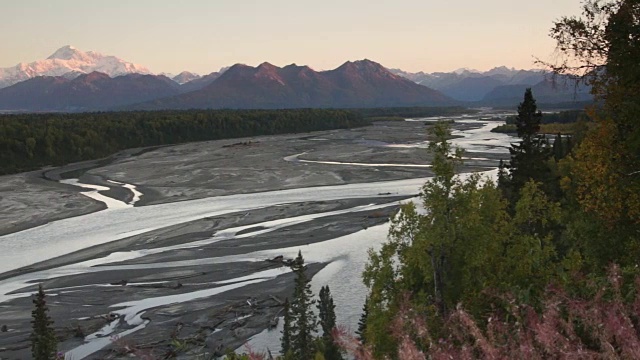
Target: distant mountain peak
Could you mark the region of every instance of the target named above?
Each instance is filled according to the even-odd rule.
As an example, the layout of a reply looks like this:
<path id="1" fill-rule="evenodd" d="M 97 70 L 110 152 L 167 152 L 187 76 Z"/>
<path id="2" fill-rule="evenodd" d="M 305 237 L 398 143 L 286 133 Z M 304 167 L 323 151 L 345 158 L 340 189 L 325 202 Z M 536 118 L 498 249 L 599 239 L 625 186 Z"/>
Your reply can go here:
<path id="1" fill-rule="evenodd" d="M 259 65 L 258 66 L 256 69 L 259 73 L 263 73 L 265 72 L 270 73 L 276 71 L 280 68 L 268 62 L 264 62 Z"/>
<path id="2" fill-rule="evenodd" d="M 71 79 L 83 74 L 87 74 L 96 71 L 104 73 L 112 77 L 134 73 L 148 74 L 152 73 L 147 68 L 139 65 L 128 62 L 114 56 L 109 56 L 103 55 L 97 52 L 84 52 L 70 45 L 65 45 L 57 50 L 50 56 L 47 59 L 39 60 L 29 63 L 21 63 L 13 67 L 5 68 L 0 68 L 0 89 L 38 76 L 62 76 Z"/>
<path id="3" fill-rule="evenodd" d="M 83 53 L 73 46 L 69 45 L 67 45 L 60 48 L 47 58 L 51 60 L 56 59 L 65 60 L 69 60 L 80 54 L 82 54 Z"/>
<path id="4" fill-rule="evenodd" d="M 466 68 L 460 68 L 453 71 L 453 73 L 455 73 L 459 75 L 466 73 L 480 73 L 480 71 L 474 69 Z"/>
<path id="5" fill-rule="evenodd" d="M 201 78 L 201 76 L 197 74 L 188 71 L 184 71 L 179 74 L 171 77 L 171 80 L 181 85 L 188 82 Z"/>
<path id="6" fill-rule="evenodd" d="M 384 68 L 383 66 L 378 63 L 368 59 L 363 59 L 361 60 L 349 61 L 345 62 L 342 66 L 347 67 L 355 67 L 359 68 L 370 67 L 380 67 Z"/>
<path id="7" fill-rule="evenodd" d="M 511 85 L 515 84 L 532 86 L 540 82 L 543 78 L 543 73 L 537 70 L 518 70 L 504 66 L 499 66 L 487 71 L 480 71 L 467 68 L 458 69 L 452 72 L 416 73 L 407 72 L 397 69 L 389 70 L 394 74 L 408 79 L 419 84 L 435 89 L 455 99 L 463 101 L 480 101 L 495 88 L 505 85 Z"/>
<path id="8" fill-rule="evenodd" d="M 498 66 L 500 67 L 495 67 L 492 69 L 486 72 L 487 75 L 511 75 L 515 72 L 517 72 L 518 71 L 514 68 L 510 68 L 506 66 Z"/>

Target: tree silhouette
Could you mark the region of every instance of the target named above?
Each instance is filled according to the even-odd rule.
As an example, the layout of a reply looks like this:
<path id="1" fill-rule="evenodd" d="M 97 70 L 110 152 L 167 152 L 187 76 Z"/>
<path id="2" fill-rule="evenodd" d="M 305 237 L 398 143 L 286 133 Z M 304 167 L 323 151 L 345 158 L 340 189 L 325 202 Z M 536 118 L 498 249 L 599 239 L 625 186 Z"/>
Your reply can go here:
<path id="1" fill-rule="evenodd" d="M 333 338 L 333 332 L 336 327 L 335 305 L 328 285 L 321 288 L 319 295 L 319 302 L 317 306 L 319 313 L 319 322 L 323 332 L 322 339 L 324 346 L 324 356 L 326 360 L 342 360 L 343 358 L 340 350 Z"/>
<path id="2" fill-rule="evenodd" d="M 284 306 L 284 322 L 281 340 L 281 351 L 282 355 L 286 357 L 289 352 L 290 356 L 291 346 L 291 339 L 292 335 L 291 322 L 291 311 L 289 301 L 287 297 Z"/>
<path id="3" fill-rule="evenodd" d="M 49 316 L 45 298 L 45 294 L 41 285 L 39 285 L 38 292 L 34 296 L 33 302 L 36 308 L 32 311 L 33 320 L 31 321 L 33 330 L 31 335 L 32 347 L 32 355 L 34 360 L 48 360 L 56 358 L 57 346 L 57 340 L 52 326 L 53 322 Z"/>
<path id="4" fill-rule="evenodd" d="M 292 266 L 293 270 L 296 275 L 295 283 L 294 296 L 290 306 L 291 312 L 291 350 L 294 359 L 312 359 L 315 353 L 315 349 L 314 338 L 312 334 L 316 328 L 317 320 L 312 308 L 316 301 L 312 299 L 313 295 L 310 286 L 310 281 L 306 274 L 306 267 L 300 251 Z"/>
<path id="5" fill-rule="evenodd" d="M 550 171 L 546 163 L 549 156 L 546 139 L 542 136 L 538 134 L 540 127 L 542 117 L 542 113 L 538 110 L 536 101 L 530 88 L 525 91 L 523 102 L 518 106 L 518 114 L 516 118 L 516 124 L 518 136 L 522 139 L 520 143 L 512 145 L 510 149 L 511 157 L 509 166 L 510 172 L 510 180 L 508 184 L 509 189 L 506 193 L 516 196 L 525 184 L 530 180 L 543 183 L 547 183 L 550 177 Z M 513 204 L 516 199 L 510 199 Z"/>

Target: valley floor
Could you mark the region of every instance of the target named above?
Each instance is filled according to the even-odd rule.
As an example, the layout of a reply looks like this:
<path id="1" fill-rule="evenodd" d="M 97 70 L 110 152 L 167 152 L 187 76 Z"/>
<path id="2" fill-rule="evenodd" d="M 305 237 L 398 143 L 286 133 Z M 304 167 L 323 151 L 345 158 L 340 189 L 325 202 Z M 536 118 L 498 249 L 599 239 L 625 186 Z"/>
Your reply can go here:
<path id="1" fill-rule="evenodd" d="M 0 177 L 0 326 L 6 325 L 8 331 L 0 333 L 0 358 L 16 359 L 29 357 L 31 294 L 41 282 L 49 295 L 48 305 L 61 341 L 59 348 L 71 358 L 118 358 L 127 347 L 160 354 L 175 350 L 187 357 L 237 348 L 255 335 L 253 342 L 276 350 L 277 329 L 265 331 L 279 317 L 282 301 L 292 293 L 293 275 L 277 256 L 290 259 L 301 249 L 314 276 L 312 285 L 316 293 L 321 285 L 329 284 L 336 299 L 338 322 L 354 327 L 366 293 L 360 279 L 368 248 L 378 246 L 386 238 L 388 218 L 402 201 L 415 197 L 431 173 L 426 148 L 428 119 L 417 121 L 382 122 L 358 129 L 204 142 L 124 152 L 109 159 L 28 173 Z M 499 160 L 508 157 L 509 136 L 488 132 L 495 125 L 477 115 L 456 117 L 455 142 L 469 150 L 462 172 L 494 170 Z"/>

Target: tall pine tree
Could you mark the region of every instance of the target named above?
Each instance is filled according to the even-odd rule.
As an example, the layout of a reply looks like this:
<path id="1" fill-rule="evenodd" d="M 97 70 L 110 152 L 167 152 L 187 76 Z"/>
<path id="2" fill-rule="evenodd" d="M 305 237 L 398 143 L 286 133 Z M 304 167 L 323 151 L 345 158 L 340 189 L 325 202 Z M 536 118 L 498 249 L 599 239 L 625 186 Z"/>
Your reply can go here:
<path id="1" fill-rule="evenodd" d="M 550 155 L 545 137 L 538 134 L 540 127 L 542 117 L 542 113 L 537 107 L 536 101 L 530 88 L 525 91 L 523 102 L 518 105 L 518 114 L 516 118 L 517 134 L 522 139 L 520 143 L 512 145 L 510 149 L 511 159 L 509 166 L 510 172 L 510 180 L 508 184 L 509 189 L 505 193 L 517 196 L 524 185 L 530 180 L 547 184 L 550 179 L 550 171 L 546 163 Z M 512 204 L 518 199 L 510 199 Z"/>
<path id="2" fill-rule="evenodd" d="M 332 333 L 336 326 L 335 305 L 328 285 L 321 288 L 319 295 L 319 302 L 317 307 L 319 311 L 319 322 L 323 332 L 322 339 L 324 346 L 324 358 L 327 360 L 342 360 L 343 358 L 340 349 L 335 342 Z"/>
<path id="3" fill-rule="evenodd" d="M 291 349 L 294 359 L 312 359 L 315 354 L 314 338 L 312 334 L 316 328 L 317 320 L 312 308 L 315 303 L 310 286 L 310 281 L 306 274 L 306 267 L 300 251 L 298 255 L 294 261 L 293 270 L 296 275 L 295 283 L 294 296 L 290 306 L 292 323 L 291 328 Z"/>
<path id="4" fill-rule="evenodd" d="M 356 332 L 358 339 L 363 346 L 366 342 L 366 335 L 367 321 L 369 310 L 369 299 L 368 295 L 364 302 L 362 313 L 358 324 L 358 328 Z"/>
<path id="5" fill-rule="evenodd" d="M 281 351 L 282 355 L 286 358 L 290 358 L 292 356 L 291 351 L 291 335 L 292 337 L 291 328 L 291 311 L 289 301 L 287 297 L 284 306 L 284 321 L 281 342 Z"/>
<path id="6" fill-rule="evenodd" d="M 32 355 L 34 360 L 50 360 L 56 358 L 57 348 L 57 340 L 52 326 L 53 322 L 49 316 L 45 298 L 45 294 L 41 285 L 39 285 L 39 290 L 34 296 L 33 302 L 36 308 L 32 311 L 32 330 L 31 338 L 32 344 Z"/>

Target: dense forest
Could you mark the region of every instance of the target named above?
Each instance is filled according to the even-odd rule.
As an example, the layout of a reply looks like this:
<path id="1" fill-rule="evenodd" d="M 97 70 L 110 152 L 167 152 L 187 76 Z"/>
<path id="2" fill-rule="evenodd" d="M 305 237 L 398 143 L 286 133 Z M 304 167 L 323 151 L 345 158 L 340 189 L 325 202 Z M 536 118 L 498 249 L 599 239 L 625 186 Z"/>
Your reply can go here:
<path id="1" fill-rule="evenodd" d="M 541 120 L 540 132 L 547 134 L 558 134 L 556 133 L 568 134 L 581 131 L 590 126 L 591 118 L 585 110 L 571 110 L 554 113 L 542 113 Z M 517 120 L 517 116 L 507 116 L 505 125 L 501 125 L 493 129 L 492 132 L 513 134 L 517 133 L 517 128 L 516 124 Z"/>
<path id="2" fill-rule="evenodd" d="M 304 132 L 362 126 L 369 124 L 369 120 L 354 112 L 342 110 L 301 109 L 297 110 L 210 110 L 135 112 L 112 112 L 73 114 L 63 113 L 0 115 L 0 175 L 31 170 L 48 165 L 61 165 L 78 161 L 95 159 L 107 156 L 124 149 L 198 141 L 276 134 Z"/>
<path id="3" fill-rule="evenodd" d="M 460 114 L 471 110 L 461 107 L 416 107 L 406 108 L 336 109 L 249 110 L 204 110 L 168 111 L 106 112 L 89 113 L 0 114 L 0 175 L 32 170 L 49 165 L 57 166 L 78 161 L 98 159 L 124 149 L 191 142 L 254 136 L 304 132 L 364 126 L 383 117 L 423 117 Z"/>
<path id="4" fill-rule="evenodd" d="M 416 118 L 440 116 L 450 116 L 473 113 L 478 111 L 464 107 L 453 107 L 401 107 L 379 108 L 373 108 L 351 109 L 353 111 L 367 118 L 391 117 Z"/>

